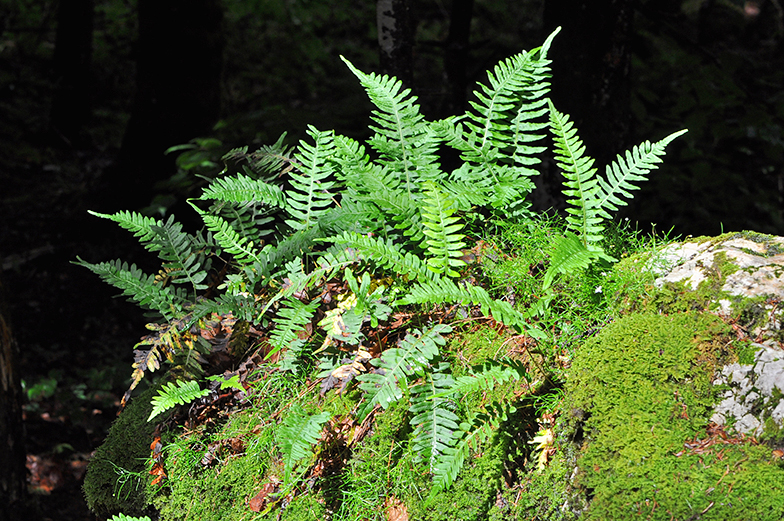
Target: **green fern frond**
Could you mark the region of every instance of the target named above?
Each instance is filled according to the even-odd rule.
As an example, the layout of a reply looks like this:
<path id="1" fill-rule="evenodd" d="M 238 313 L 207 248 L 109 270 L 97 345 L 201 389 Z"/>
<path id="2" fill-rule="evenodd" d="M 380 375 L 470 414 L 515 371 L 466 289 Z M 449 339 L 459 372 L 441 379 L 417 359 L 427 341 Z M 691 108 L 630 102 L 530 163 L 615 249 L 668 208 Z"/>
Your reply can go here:
<path id="1" fill-rule="evenodd" d="M 480 305 L 483 313 L 508 326 L 514 328 L 519 332 L 524 332 L 534 338 L 541 339 L 547 337 L 543 332 L 527 323 L 525 315 L 516 310 L 507 302 L 493 299 L 482 287 L 470 285 L 460 287 L 449 279 L 440 278 L 429 282 L 419 282 L 410 289 L 408 294 L 394 303 L 398 305 L 419 304 L 427 303 L 440 304 L 451 302 L 458 303 L 464 305 L 471 304 Z"/>
<path id="2" fill-rule="evenodd" d="M 245 170 L 251 177 L 258 178 L 259 174 L 264 177 L 270 177 L 279 173 L 291 167 L 291 154 L 293 147 L 283 144 L 287 134 L 284 131 L 274 144 L 262 146 L 254 152 L 247 154 L 247 146 L 234 149 L 225 154 L 222 159 L 226 161 L 234 160 L 235 161 L 248 160 L 251 171 Z"/>
<path id="3" fill-rule="evenodd" d="M 355 249 L 366 261 L 371 261 L 380 267 L 388 269 L 397 275 L 405 276 L 413 280 L 429 280 L 433 278 L 433 273 L 426 266 L 418 256 L 403 251 L 402 247 L 394 243 L 389 239 L 385 240 L 381 237 L 364 235 L 353 232 L 345 232 L 328 240 L 338 245 L 343 245 Z"/>
<path id="4" fill-rule="evenodd" d="M 556 239 L 555 244 L 555 248 L 551 256 L 550 263 L 543 280 L 543 289 L 547 290 L 550 286 L 556 275 L 576 271 L 587 267 L 597 260 L 601 259 L 611 263 L 617 261 L 597 248 L 588 248 L 573 232 L 567 232 L 563 237 Z"/>
<path id="5" fill-rule="evenodd" d="M 451 387 L 442 392 L 440 396 L 455 395 L 464 395 L 479 392 L 491 392 L 496 386 L 512 380 L 520 380 L 528 378 L 528 374 L 526 369 L 523 365 L 510 360 L 505 360 L 497 361 L 489 360 L 480 366 L 472 368 L 472 373 L 457 378 Z"/>
<path id="6" fill-rule="evenodd" d="M 657 142 L 652 144 L 648 141 L 633 147 L 631 151 L 626 151 L 625 157 L 618 155 L 615 161 L 606 167 L 606 179 L 599 180 L 602 192 L 598 205 L 601 209 L 601 215 L 607 219 L 612 218 L 608 211 L 616 211 L 619 206 L 624 206 L 628 203 L 618 197 L 620 196 L 630 199 L 634 196 L 628 192 L 640 188 L 634 184 L 647 180 L 646 176 L 662 162 L 666 146 L 676 138 L 688 131 L 683 129 L 668 136 Z"/>
<path id="7" fill-rule="evenodd" d="M 399 343 L 399 347 L 386 349 L 379 358 L 375 358 L 370 362 L 381 371 L 359 375 L 358 379 L 361 383 L 359 387 L 367 393 L 366 404 L 359 416 L 364 418 L 377 404 L 386 409 L 389 405 L 402 397 L 401 385 L 405 385 L 407 378 L 438 355 L 440 346 L 445 344 L 445 340 L 442 335 L 450 332 L 452 328 L 444 324 L 438 324 L 422 332 L 416 329 L 410 332 Z"/>
<path id="8" fill-rule="evenodd" d="M 178 405 L 183 405 L 191 402 L 210 393 L 209 389 L 200 389 L 198 382 L 192 380 L 190 381 L 181 381 L 164 384 L 152 401 L 153 408 L 148 418 L 148 422 L 158 415 Z"/>
<path id="9" fill-rule="evenodd" d="M 128 211 L 120 211 L 112 215 L 104 214 L 88 210 L 88 213 L 94 216 L 114 221 L 137 237 L 142 245 L 149 250 L 151 246 L 154 247 L 152 243 L 157 237 L 157 233 L 153 229 L 154 226 L 160 226 L 164 223 L 157 219 L 134 212 Z"/>
<path id="10" fill-rule="evenodd" d="M 211 184 L 203 190 L 200 200 L 215 200 L 239 203 L 258 203 L 279 208 L 285 208 L 286 202 L 283 190 L 280 186 L 275 185 L 240 174 L 232 177 L 220 177 L 213 180 Z"/>
<path id="11" fill-rule="evenodd" d="M 444 274 L 449 277 L 456 277 L 460 274 L 452 268 L 466 265 L 459 257 L 463 255 L 461 250 L 466 244 L 460 240 L 466 236 L 457 232 L 463 230 L 463 225 L 459 223 L 459 219 L 453 216 L 456 209 L 453 202 L 444 191 L 440 190 L 434 182 L 426 182 L 421 212 L 422 218 L 423 232 L 426 236 L 425 243 L 427 250 L 430 254 L 427 260 L 427 265 L 429 269 L 438 274 Z"/>
<path id="12" fill-rule="evenodd" d="M 283 455 L 284 469 L 284 480 L 281 488 L 286 491 L 294 482 L 294 469 L 313 454 L 313 447 L 319 440 L 323 424 L 331 419 L 331 414 L 325 411 L 315 415 L 309 416 L 299 404 L 293 404 L 278 431 L 278 442 Z"/>
<path id="13" fill-rule="evenodd" d="M 418 192 L 418 183 L 424 180 L 443 177 L 438 168 L 437 150 L 440 140 L 435 134 L 429 131 L 427 124 L 416 103 L 417 97 L 411 95 L 410 89 L 403 89 L 402 82 L 393 77 L 371 73 L 367 74 L 360 71 L 341 55 L 341 58 L 355 75 L 366 90 L 371 101 L 377 108 L 371 116 L 378 126 L 370 126 L 377 133 L 368 141 L 381 155 L 381 162 L 389 166 L 391 172 L 399 173 L 401 186 L 408 194 Z"/>
<path id="14" fill-rule="evenodd" d="M 459 418 L 453 413 L 454 405 L 450 400 L 443 398 L 445 392 L 454 386 L 453 378 L 447 372 L 450 364 L 442 362 L 425 375 L 423 383 L 411 387 L 411 404 L 409 411 L 414 414 L 409 423 L 416 428 L 412 434 L 414 450 L 418 456 L 430 462 L 431 473 L 438 458 L 453 445 L 454 434 L 458 429 Z"/>
<path id="15" fill-rule="evenodd" d="M 475 415 L 468 422 L 461 423 L 457 438 L 453 447 L 449 447 L 438 457 L 433 469 L 434 480 L 432 489 L 428 499 L 431 500 L 442 491 L 448 489 L 455 480 L 471 449 L 478 450 L 491 436 L 494 430 L 497 430 L 501 423 L 507 420 L 509 414 L 513 413 L 515 409 L 508 404 L 494 403 L 486 408 L 486 412 L 481 412 Z"/>
<path id="16" fill-rule="evenodd" d="M 280 360 L 279 366 L 282 371 L 295 371 L 300 352 L 307 342 L 305 339 L 299 337 L 298 333 L 304 331 L 307 325 L 311 323 L 316 310 L 321 303 L 320 299 L 316 299 L 307 304 L 295 298 L 288 298 L 281 304 L 276 317 L 273 321 L 275 325 L 270 335 L 269 341 L 273 348 L 267 355 L 267 359 L 281 349 L 287 349 L 284 355 Z"/>
<path id="17" fill-rule="evenodd" d="M 119 260 L 104 262 L 96 264 L 89 263 L 78 257 L 75 264 L 85 267 L 97 274 L 101 279 L 122 291 L 122 295 L 146 309 L 157 311 L 168 321 L 183 315 L 183 307 L 186 301 L 182 291 L 169 286 L 162 287 L 156 283 L 154 275 L 147 275 L 137 268 L 135 264 L 129 265 Z"/>
<path id="18" fill-rule="evenodd" d="M 584 154 L 585 148 L 568 116 L 557 111 L 549 99 L 551 130 L 554 136 L 554 154 L 556 163 L 561 170 L 565 179 L 563 192 L 571 206 L 566 210 L 568 214 L 566 219 L 569 228 L 575 231 L 585 246 L 597 244 L 602 238 L 602 216 L 600 203 L 602 194 L 602 189 L 596 176 L 596 168 L 593 168 L 594 160 Z"/>
<path id="19" fill-rule="evenodd" d="M 232 227 L 225 219 L 202 210 L 191 202 L 191 206 L 200 214 L 206 226 L 212 233 L 215 240 L 223 250 L 231 254 L 238 263 L 247 265 L 252 263 L 266 268 L 267 264 L 267 260 L 263 255 L 249 239 L 240 235 Z"/>
<path id="20" fill-rule="evenodd" d="M 333 163 L 329 160 L 335 151 L 332 132 L 323 132 L 310 125 L 307 132 L 315 141 L 314 146 L 303 140 L 299 142 L 298 153 L 294 156 L 300 164 L 296 170 L 291 173 L 290 178 L 291 190 L 286 192 L 287 199 L 286 210 L 292 218 L 285 221 L 293 230 L 301 230 L 309 228 L 318 223 L 319 216 L 323 213 L 332 202 L 332 195 L 329 191 L 336 183 L 329 180 L 333 172 Z"/>
<path id="21" fill-rule="evenodd" d="M 148 516 L 136 517 L 130 516 L 126 516 L 122 513 L 114 515 L 108 521 L 151 521 Z"/>

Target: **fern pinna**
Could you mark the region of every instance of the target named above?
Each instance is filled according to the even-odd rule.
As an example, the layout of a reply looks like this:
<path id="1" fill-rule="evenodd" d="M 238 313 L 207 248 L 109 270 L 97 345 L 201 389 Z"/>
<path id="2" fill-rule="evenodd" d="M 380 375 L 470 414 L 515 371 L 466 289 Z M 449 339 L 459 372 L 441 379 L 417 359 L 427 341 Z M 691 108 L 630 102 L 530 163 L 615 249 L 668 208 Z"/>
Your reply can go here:
<path id="1" fill-rule="evenodd" d="M 154 403 L 156 415 L 202 395 L 198 380 L 224 370 L 213 364 L 219 343 L 207 341 L 209 319 L 244 322 L 246 330 L 233 329 L 230 334 L 254 334 L 249 359 L 229 361 L 249 372 L 263 365 L 267 371 L 305 375 L 319 367 L 322 391 L 351 392 L 353 429 L 406 399 L 411 447 L 433 476 L 432 497 L 452 485 L 471 450 L 480 450 L 514 410 L 516 397 L 501 397 L 463 412 L 458 405 L 465 396 L 481 395 L 506 381 L 531 387 L 525 367 L 506 359 L 490 361 L 466 374 L 453 377 L 448 338 L 452 331 L 446 309 L 451 304 L 474 307 L 481 314 L 536 343 L 549 337 L 535 322 L 551 300 L 554 277 L 600 261 L 614 261 L 600 249 L 604 224 L 662 159 L 665 146 L 685 130 L 652 144 L 646 142 L 617 158 L 600 178 L 567 116 L 557 111 L 548 97 L 550 70 L 547 54 L 557 30 L 538 48 L 503 60 L 491 70 L 465 114 L 434 122 L 426 120 L 411 92 L 396 78 L 363 72 L 343 58 L 374 104 L 367 143 L 309 126 L 306 138 L 293 147 L 281 140 L 251 153 L 240 147 L 223 157 L 230 166 L 189 203 L 202 218 L 204 230 L 190 235 L 171 216 L 165 220 L 128 212 L 97 216 L 113 220 L 136 236 L 147 250 L 160 256 L 162 267 L 156 275 L 120 261 L 93 264 L 78 260 L 159 319 L 136 349 L 131 389 L 166 361 L 181 383 L 167 385 Z M 525 310 L 497 298 L 466 275 L 464 248 L 470 245 L 468 222 L 484 219 L 528 219 L 532 179 L 545 149 L 545 128 L 553 134 L 555 162 L 563 170 L 567 203 L 566 234 L 554 243 L 538 307 Z M 280 404 L 282 421 L 277 432 L 284 473 L 282 497 L 295 490 L 310 465 L 330 413 L 307 414 L 299 405 Z M 463 163 L 447 173 L 438 154 L 444 146 L 457 150 Z M 416 315 L 427 304 L 426 317 Z"/>

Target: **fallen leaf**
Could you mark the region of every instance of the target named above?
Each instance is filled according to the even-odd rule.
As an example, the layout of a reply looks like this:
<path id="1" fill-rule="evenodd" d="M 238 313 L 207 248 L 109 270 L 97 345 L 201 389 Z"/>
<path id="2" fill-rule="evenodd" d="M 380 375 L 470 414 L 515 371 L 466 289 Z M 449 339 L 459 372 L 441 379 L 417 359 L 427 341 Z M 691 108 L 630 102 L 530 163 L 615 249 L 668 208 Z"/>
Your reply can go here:
<path id="1" fill-rule="evenodd" d="M 265 505 L 267 500 L 267 497 L 276 490 L 278 483 L 276 480 L 271 480 L 262 487 L 262 488 L 249 502 L 249 507 L 252 512 L 261 512 Z"/>
<path id="2" fill-rule="evenodd" d="M 387 521 L 408 521 L 409 517 L 408 516 L 407 509 L 404 503 L 396 497 L 392 496 L 385 499 L 386 517 Z"/>

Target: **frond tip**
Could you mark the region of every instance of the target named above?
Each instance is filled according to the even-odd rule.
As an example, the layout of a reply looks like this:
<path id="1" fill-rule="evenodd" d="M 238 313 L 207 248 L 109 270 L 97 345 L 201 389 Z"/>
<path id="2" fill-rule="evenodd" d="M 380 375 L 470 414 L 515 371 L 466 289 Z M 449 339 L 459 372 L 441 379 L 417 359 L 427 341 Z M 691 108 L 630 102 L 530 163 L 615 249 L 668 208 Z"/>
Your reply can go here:
<path id="1" fill-rule="evenodd" d="M 186 381 L 171 382 L 162 386 L 157 395 L 152 400 L 153 409 L 148 419 L 148 422 L 159 414 L 173 408 L 178 405 L 183 405 L 191 402 L 199 398 L 207 395 L 210 391 L 206 389 L 200 389 L 198 382 L 192 380 Z"/>

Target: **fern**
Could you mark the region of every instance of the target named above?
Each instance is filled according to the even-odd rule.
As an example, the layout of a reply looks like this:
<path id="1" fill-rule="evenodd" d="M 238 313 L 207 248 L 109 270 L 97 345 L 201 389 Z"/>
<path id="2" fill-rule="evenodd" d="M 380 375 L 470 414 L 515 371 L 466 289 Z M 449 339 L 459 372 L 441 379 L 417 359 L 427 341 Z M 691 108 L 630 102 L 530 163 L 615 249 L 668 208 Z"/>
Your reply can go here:
<path id="1" fill-rule="evenodd" d="M 461 250 L 466 244 L 460 240 L 466 236 L 458 233 L 463 227 L 453 215 L 455 211 L 454 205 L 447 195 L 432 182 L 425 183 L 426 190 L 421 213 L 422 217 L 423 233 L 427 236 L 425 243 L 430 256 L 427 260 L 427 267 L 436 273 L 452 277 L 460 275 L 453 268 L 466 265 L 459 257 L 463 255 Z"/>
<path id="2" fill-rule="evenodd" d="M 501 423 L 507 420 L 509 414 L 513 413 L 515 409 L 508 404 L 501 404 L 495 403 L 487 407 L 486 412 L 477 413 L 469 420 L 460 424 L 460 429 L 453 446 L 445 448 L 443 453 L 437 460 L 433 466 L 433 485 L 428 500 L 431 500 L 444 490 L 448 489 L 455 480 L 469 453 L 472 448 L 476 450 L 491 437 L 493 431 L 498 429 Z"/>
<path id="3" fill-rule="evenodd" d="M 127 516 L 121 513 L 112 516 L 108 521 L 151 521 L 148 516 L 136 517 L 131 516 Z"/>
<path id="4" fill-rule="evenodd" d="M 200 214 L 207 228 L 211 231 L 216 242 L 227 252 L 234 256 L 235 260 L 242 264 L 248 264 L 252 263 L 261 267 L 265 272 L 267 265 L 266 260 L 252 241 L 236 232 L 227 221 L 220 217 L 207 213 L 191 203 L 192 207 Z"/>
<path id="5" fill-rule="evenodd" d="M 361 375 L 357 378 L 361 383 L 359 387 L 367 393 L 366 404 L 359 416 L 364 417 L 377 405 L 385 408 L 402 397 L 401 385 L 405 385 L 406 379 L 438 355 L 440 345 L 444 345 L 445 341 L 442 335 L 451 331 L 451 327 L 443 324 L 438 324 L 422 332 L 415 329 L 407 334 L 399 343 L 399 347 L 386 349 L 379 358 L 375 358 L 370 362 L 381 371 Z"/>
<path id="6" fill-rule="evenodd" d="M 331 419 L 331 414 L 325 411 L 315 415 L 308 416 L 299 404 L 293 404 L 278 431 L 279 444 L 283 455 L 284 471 L 284 480 L 281 486 L 282 490 L 288 490 L 294 482 L 294 469 L 313 454 L 313 446 L 318 442 L 323 424 Z"/>
<path id="7" fill-rule="evenodd" d="M 152 401 L 153 408 L 147 422 L 151 421 L 156 416 L 173 408 L 178 405 L 183 405 L 191 402 L 210 393 L 209 389 L 200 389 L 198 382 L 192 380 L 190 381 L 181 381 L 164 384 Z"/>
<path id="8" fill-rule="evenodd" d="M 371 261 L 381 268 L 389 269 L 396 274 L 407 277 L 412 280 L 428 280 L 434 278 L 433 272 L 427 269 L 426 265 L 418 256 L 403 251 L 402 247 L 394 243 L 390 239 L 385 240 L 380 237 L 361 235 L 357 233 L 346 232 L 331 239 L 335 244 L 344 245 L 356 250 L 366 260 Z"/>
<path id="9" fill-rule="evenodd" d="M 295 157 L 300 163 L 299 172 L 291 172 L 290 181 L 292 189 L 286 193 L 288 197 L 286 208 L 291 218 L 285 221 L 293 230 L 301 230 L 309 228 L 317 224 L 319 217 L 332 202 L 332 195 L 329 191 L 336 183 L 328 180 L 332 173 L 332 168 L 329 158 L 335 150 L 331 132 L 321 132 L 310 125 L 307 132 L 314 140 L 316 145 L 311 145 L 304 141 L 299 143 L 299 152 Z"/>
<path id="10" fill-rule="evenodd" d="M 478 392 L 490 392 L 498 385 L 511 380 L 516 380 L 527 379 L 528 375 L 525 367 L 510 360 L 494 361 L 491 360 L 484 363 L 482 366 L 473 368 L 472 374 L 459 377 L 454 382 L 449 388 L 444 390 L 437 396 L 462 395 Z"/>
<path id="11" fill-rule="evenodd" d="M 422 458 L 430 462 L 431 472 L 439 457 L 452 446 L 454 434 L 458 429 L 459 417 L 453 412 L 454 406 L 449 400 L 443 398 L 444 392 L 453 387 L 454 381 L 448 373 L 449 363 L 442 362 L 425 375 L 424 382 L 411 388 L 411 400 L 412 404 L 409 409 L 414 415 L 409 422 L 415 427 L 413 434 L 415 452 Z"/>
<path id="12" fill-rule="evenodd" d="M 246 169 L 246 173 L 255 179 L 261 177 L 269 177 L 280 174 L 284 167 L 291 168 L 291 157 L 292 147 L 284 144 L 287 133 L 283 132 L 275 144 L 262 146 L 254 152 L 247 154 L 248 146 L 233 149 L 223 156 L 224 161 L 232 160 L 236 161 L 243 160 L 247 160 L 250 164 L 250 170 Z"/>
<path id="13" fill-rule="evenodd" d="M 169 286 L 164 287 L 155 283 L 155 276 L 145 274 L 133 264 L 129 266 L 126 262 L 118 260 L 95 264 L 89 263 L 78 257 L 75 264 L 86 267 L 98 275 L 106 282 L 122 291 L 122 295 L 146 309 L 156 311 L 167 320 L 178 318 L 184 314 L 183 307 L 186 301 L 184 294 L 180 291 Z"/>
<path id="14" fill-rule="evenodd" d="M 483 313 L 508 326 L 514 328 L 519 332 L 525 332 L 532 337 L 540 339 L 546 336 L 543 332 L 527 323 L 525 315 L 516 310 L 507 302 L 493 299 L 484 289 L 478 286 L 468 285 L 460 287 L 450 280 L 446 279 L 437 279 L 431 282 L 420 282 L 414 285 L 404 297 L 394 303 L 400 305 L 430 303 L 438 304 L 452 302 L 463 304 L 475 304 L 480 305 Z"/>
<path id="15" fill-rule="evenodd" d="M 370 99 L 377 108 L 372 114 L 372 119 L 379 126 L 370 126 L 376 133 L 368 143 L 381 154 L 381 162 L 389 167 L 390 171 L 398 174 L 401 187 L 409 196 L 419 190 L 419 183 L 426 180 L 440 178 L 437 151 L 440 140 L 435 134 L 429 131 L 427 123 L 419 111 L 415 96 L 410 96 L 410 89 L 403 89 L 402 83 L 395 78 L 384 75 L 366 74 L 357 70 L 346 58 L 340 57 L 355 75 L 366 90 Z"/>
<path id="16" fill-rule="evenodd" d="M 280 362 L 280 369 L 286 371 L 295 371 L 298 357 L 307 340 L 300 337 L 299 333 L 304 331 L 306 325 L 310 324 L 314 314 L 320 303 L 320 299 L 316 299 L 307 304 L 297 299 L 287 298 L 279 309 L 275 321 L 275 326 L 270 335 L 270 343 L 273 348 L 267 355 L 267 357 L 286 347 L 286 351 Z"/>

